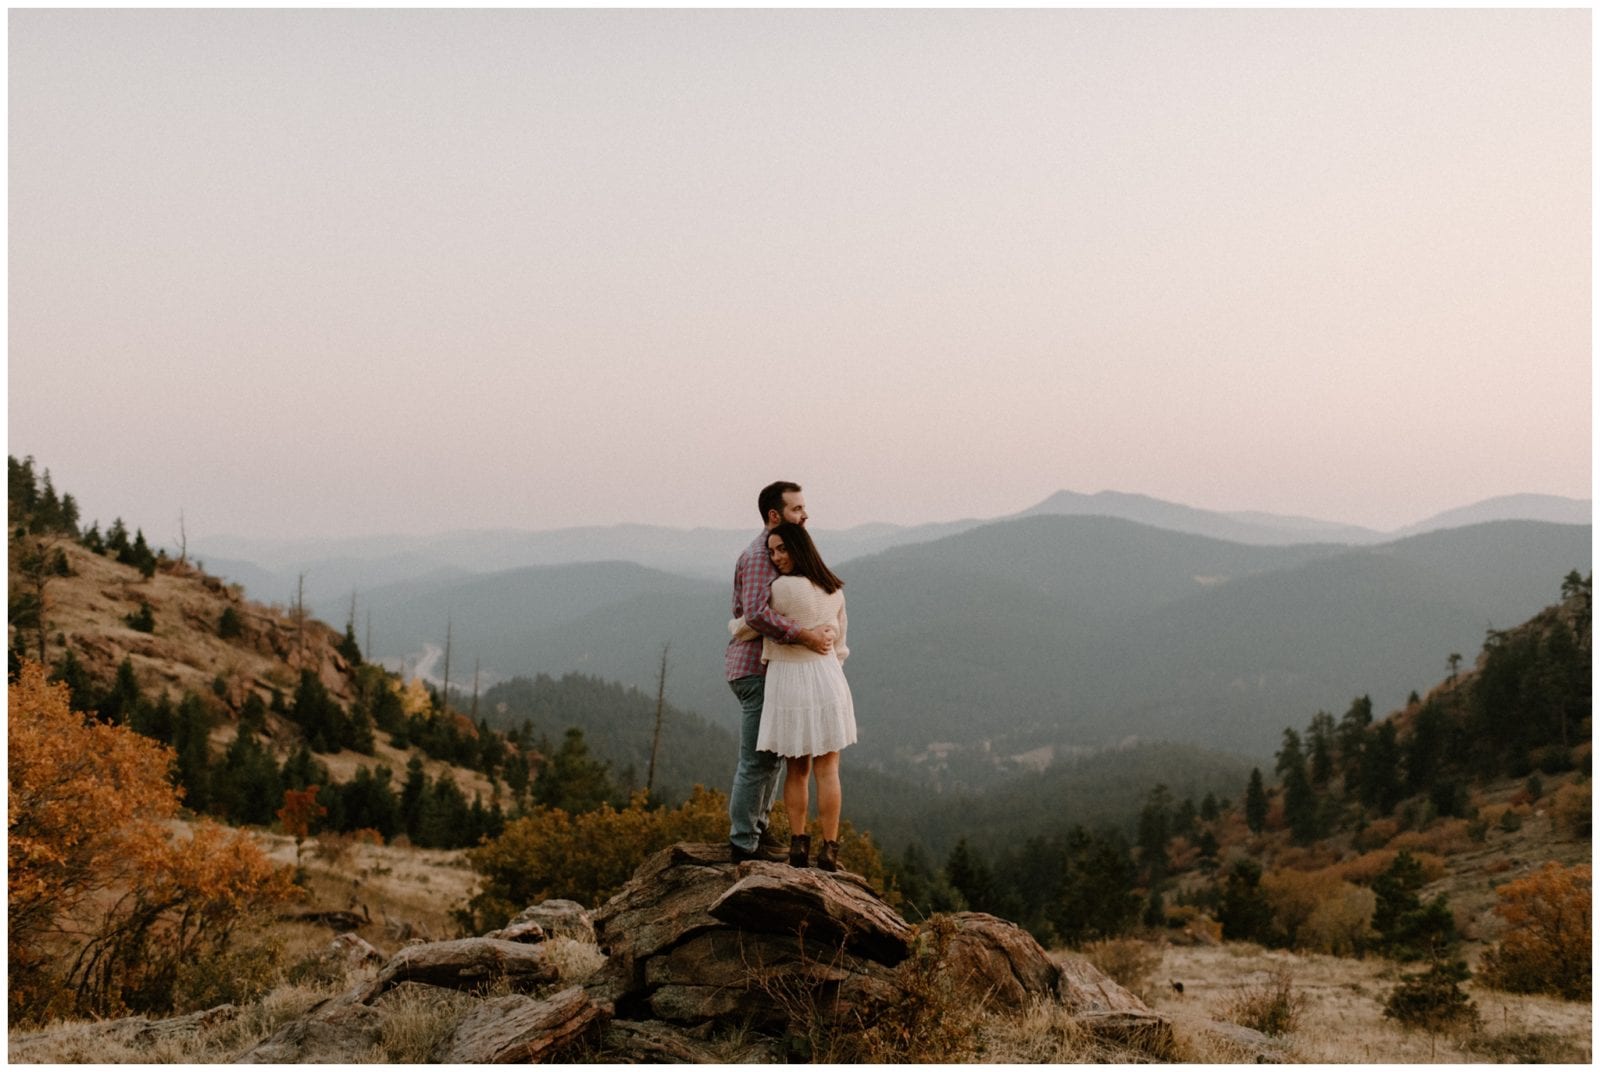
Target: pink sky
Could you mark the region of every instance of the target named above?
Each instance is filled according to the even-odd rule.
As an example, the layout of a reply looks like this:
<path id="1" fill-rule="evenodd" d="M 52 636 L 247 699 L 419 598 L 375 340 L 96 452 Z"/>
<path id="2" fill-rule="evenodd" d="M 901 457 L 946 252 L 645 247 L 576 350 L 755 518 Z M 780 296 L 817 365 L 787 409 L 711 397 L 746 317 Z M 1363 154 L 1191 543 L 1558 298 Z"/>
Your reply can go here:
<path id="1" fill-rule="evenodd" d="M 639 522 L 686 526 L 748 524 L 756 487 L 779 476 L 804 482 L 817 523 L 914 522 L 1013 513 L 1061 488 L 1139 492 L 1215 510 L 1274 510 L 1390 529 L 1487 496 L 1529 491 L 1588 498 L 1591 486 L 1591 17 L 1588 11 L 562 11 L 11 11 L 9 451 L 36 457 L 92 519 L 120 515 L 169 543 L 181 511 L 193 535 L 307 536 Z"/>

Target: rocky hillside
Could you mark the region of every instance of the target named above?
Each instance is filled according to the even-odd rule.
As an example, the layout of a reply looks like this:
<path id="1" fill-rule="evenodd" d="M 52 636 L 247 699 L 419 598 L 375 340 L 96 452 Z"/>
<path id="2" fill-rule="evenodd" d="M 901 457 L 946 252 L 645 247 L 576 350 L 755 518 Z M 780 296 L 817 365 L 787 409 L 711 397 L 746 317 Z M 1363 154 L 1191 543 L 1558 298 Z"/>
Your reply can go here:
<path id="1" fill-rule="evenodd" d="M 129 659 L 141 688 L 154 693 L 212 693 L 237 714 L 251 693 L 270 703 L 273 694 L 293 691 L 302 669 L 311 669 L 335 699 L 348 706 L 354 699 L 350 662 L 338 651 L 343 636 L 321 621 L 246 599 L 240 586 L 228 585 L 192 564 L 163 557 L 152 575 L 64 540 L 57 546 L 66 559 L 70 575 L 51 578 L 46 588 L 46 663 L 53 666 L 69 650 L 92 679 L 107 685 L 115 679 L 120 662 Z M 153 626 L 146 632 L 129 624 L 147 606 Z M 36 639 L 25 637 L 24 651 L 37 659 Z M 18 630 L 13 621 L 8 636 L 17 648 Z"/>
<path id="2" fill-rule="evenodd" d="M 226 1005 L 174 1021 L 124 1020 L 92 1025 L 64 1042 L 61 1033 L 11 1037 L 13 1060 L 89 1060 L 118 1043 L 131 1059 L 148 1059 L 163 1041 L 235 1025 L 227 1051 L 185 1056 L 250 1063 L 349 1062 L 385 1058 L 460 1063 L 531 1061 L 711 1063 L 974 1061 L 1266 1059 L 1282 1056 L 1282 1044 L 1236 1024 L 1191 1021 L 1183 1032 L 1079 956 L 1048 953 L 1016 925 L 979 913 L 956 913 L 911 926 L 859 877 L 756 861 L 733 865 L 722 846 L 684 843 L 667 848 L 645 862 L 626 886 L 592 915 L 573 901 L 549 901 L 529 907 L 505 928 L 479 937 L 406 945 L 387 957 L 353 934 L 334 940 L 327 957 L 346 966 L 345 989 L 268 1029 L 249 1011 Z M 416 1039 L 409 1053 L 395 1053 L 396 1037 Z"/>
<path id="3" fill-rule="evenodd" d="M 13 668 L 21 657 L 40 661 L 72 688 L 74 705 L 112 720 L 129 719 L 134 696 L 145 706 L 144 731 L 183 751 L 182 707 L 187 698 L 198 698 L 207 749 L 180 766 L 180 779 L 211 766 L 215 777 L 239 781 L 238 771 L 224 762 L 252 763 L 232 748 L 245 721 L 253 747 L 272 760 L 251 816 L 225 814 L 231 821 L 269 822 L 283 788 L 314 781 L 324 785 L 343 783 L 386 766 L 397 778 L 412 769 L 430 783 L 447 780 L 451 801 L 492 800 L 512 763 L 536 760 L 535 754 L 442 708 L 439 697 L 418 683 L 409 684 L 375 666 L 364 665 L 351 630 L 338 631 L 300 608 L 265 604 L 247 599 L 242 588 L 206 573 L 199 564 L 149 547 L 141 531 L 131 537 L 119 518 L 103 536 L 97 523 L 82 531 L 71 496 L 57 496 L 46 471 L 41 488 L 29 461 L 11 459 L 9 495 L 8 651 Z M 189 785 L 191 805 L 210 797 Z M 299 753 L 295 771 L 277 772 Z"/>

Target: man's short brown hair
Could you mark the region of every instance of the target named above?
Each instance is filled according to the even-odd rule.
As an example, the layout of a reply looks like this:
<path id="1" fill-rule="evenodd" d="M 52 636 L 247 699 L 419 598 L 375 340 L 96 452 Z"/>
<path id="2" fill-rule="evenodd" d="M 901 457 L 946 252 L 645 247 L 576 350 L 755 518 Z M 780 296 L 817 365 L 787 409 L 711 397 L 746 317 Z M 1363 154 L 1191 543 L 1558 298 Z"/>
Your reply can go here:
<path id="1" fill-rule="evenodd" d="M 767 522 L 770 511 L 777 511 L 781 517 L 785 505 L 784 494 L 803 492 L 801 486 L 796 483 L 785 481 L 778 481 L 770 484 L 761 490 L 758 497 L 758 506 L 763 524 Z"/>

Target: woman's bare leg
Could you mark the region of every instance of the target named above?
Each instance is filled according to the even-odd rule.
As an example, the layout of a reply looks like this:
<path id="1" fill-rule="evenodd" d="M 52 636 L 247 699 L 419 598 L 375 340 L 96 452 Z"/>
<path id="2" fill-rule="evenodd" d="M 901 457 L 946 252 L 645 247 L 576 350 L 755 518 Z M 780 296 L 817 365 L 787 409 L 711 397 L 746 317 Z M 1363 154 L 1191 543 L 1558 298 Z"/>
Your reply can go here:
<path id="1" fill-rule="evenodd" d="M 809 803 L 809 782 L 812 764 L 811 757 L 788 757 L 786 763 L 786 770 L 784 786 L 784 801 L 792 835 L 806 834 L 806 821 Z"/>
<path id="2" fill-rule="evenodd" d="M 839 775 L 839 753 L 835 751 L 821 756 L 813 757 L 812 765 L 816 773 L 819 820 L 823 840 L 838 841 L 842 799 Z"/>

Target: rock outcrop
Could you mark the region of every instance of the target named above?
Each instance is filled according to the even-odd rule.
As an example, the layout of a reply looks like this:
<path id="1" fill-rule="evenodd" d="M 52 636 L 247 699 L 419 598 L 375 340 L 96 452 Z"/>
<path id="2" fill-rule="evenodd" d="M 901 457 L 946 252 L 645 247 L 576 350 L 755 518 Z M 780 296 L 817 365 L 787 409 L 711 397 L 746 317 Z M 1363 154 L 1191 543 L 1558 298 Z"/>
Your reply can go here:
<path id="1" fill-rule="evenodd" d="M 247 1061 L 330 1061 L 371 1048 L 381 1026 L 385 992 L 400 985 L 442 987 L 477 994 L 476 1003 L 437 1046 L 432 1059 L 452 1063 L 588 1059 L 656 1063 L 765 1062 L 812 1056 L 807 1047 L 817 1034 L 870 1031 L 936 999 L 962 1011 L 1021 1012 L 1041 1002 L 1058 1005 L 1103 1038 L 1159 1058 L 1172 1042 L 1169 1023 L 1084 961 L 1058 962 L 1019 926 L 989 915 L 970 912 L 938 917 L 916 928 L 905 922 L 858 874 L 821 872 L 761 861 L 733 864 L 724 846 L 679 843 L 656 854 L 593 916 L 573 902 L 544 902 L 487 937 L 408 945 L 388 960 L 374 977 L 282 1028 L 242 1058 Z M 597 943 L 605 964 L 586 980 L 562 980 L 544 939 L 558 936 Z"/>

